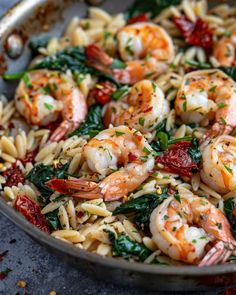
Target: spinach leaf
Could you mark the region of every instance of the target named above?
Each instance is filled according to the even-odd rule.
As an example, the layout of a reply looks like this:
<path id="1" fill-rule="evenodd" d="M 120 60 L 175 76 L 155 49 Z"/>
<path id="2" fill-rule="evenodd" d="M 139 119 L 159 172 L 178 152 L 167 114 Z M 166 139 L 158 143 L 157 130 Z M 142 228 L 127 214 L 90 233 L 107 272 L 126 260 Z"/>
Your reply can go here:
<path id="1" fill-rule="evenodd" d="M 34 69 L 39 69 L 46 68 L 52 70 L 57 70 L 62 72 L 66 72 L 69 68 L 72 71 L 76 71 L 84 73 L 91 73 L 92 69 L 85 64 L 86 60 L 84 49 L 79 47 L 69 47 L 53 55 L 48 56 L 34 66 Z"/>
<path id="2" fill-rule="evenodd" d="M 50 166 L 41 164 L 34 166 L 34 168 L 27 174 L 26 179 L 28 180 L 35 185 L 41 194 L 41 199 L 45 202 L 47 202 L 49 197 L 53 192 L 53 190 L 52 190 L 45 185 L 46 182 L 54 178 L 64 178 L 67 176 L 67 172 L 69 164 L 69 163 L 64 165 L 60 168 L 59 169 L 55 169 Z"/>
<path id="3" fill-rule="evenodd" d="M 166 144 L 166 138 L 168 142 L 168 139 L 169 135 L 166 131 L 166 120 L 164 120 L 158 124 L 155 128 L 156 133 L 156 137 L 155 140 L 150 143 L 150 144 L 154 151 L 158 153 L 163 150 L 163 147 L 165 150 Z"/>
<path id="4" fill-rule="evenodd" d="M 229 221 L 231 225 L 231 230 L 235 238 L 236 236 L 236 219 L 235 215 L 236 209 L 236 203 L 234 199 L 235 198 L 230 198 L 224 201 L 224 210 Z"/>
<path id="5" fill-rule="evenodd" d="M 235 82 L 236 80 L 236 67 L 222 67 L 218 68 L 220 69 L 233 79 Z"/>
<path id="6" fill-rule="evenodd" d="M 112 255 L 115 257 L 122 256 L 120 257 L 128 258 L 131 256 L 139 257 L 137 258 L 141 261 L 144 261 L 151 253 L 151 252 L 147 247 L 132 240 L 127 236 L 123 234 L 119 235 L 118 234 L 117 238 L 113 232 L 108 230 L 103 230 L 108 233 L 109 238 L 112 243 Z"/>
<path id="7" fill-rule="evenodd" d="M 201 162 L 201 153 L 199 147 L 199 142 L 197 138 L 193 138 L 191 143 L 192 143 L 191 147 L 189 148 L 188 153 L 195 163 L 198 164 Z"/>
<path id="8" fill-rule="evenodd" d="M 133 222 L 137 225 L 139 229 L 146 230 L 150 229 L 149 228 L 150 216 L 153 210 L 160 204 L 169 196 L 167 193 L 168 188 L 166 188 L 162 190 L 162 194 L 146 194 L 140 197 L 126 202 L 122 204 L 113 211 L 113 215 L 132 213 L 134 214 L 134 217 Z"/>
<path id="9" fill-rule="evenodd" d="M 53 55 L 45 57 L 44 59 L 35 65 L 33 69 L 45 69 L 55 70 L 63 72 L 66 72 L 67 70 L 71 70 L 73 74 L 77 73 L 84 74 L 90 74 L 109 80 L 114 83 L 119 87 L 120 85 L 112 76 L 112 75 L 107 74 L 97 70 L 91 67 L 86 64 L 86 58 L 84 48 L 78 47 L 69 47 Z"/>
<path id="10" fill-rule="evenodd" d="M 46 37 L 39 37 L 31 39 L 29 43 L 29 48 L 33 51 L 31 52 L 35 55 L 39 53 L 39 48 L 45 48 L 47 45 L 51 37 L 47 36 L 48 37 L 44 36 Z"/>
<path id="11" fill-rule="evenodd" d="M 71 133 L 70 132 L 69 137 L 76 135 L 78 136 L 85 135 L 89 135 L 90 137 L 91 138 L 97 135 L 100 131 L 104 129 L 103 123 L 102 120 L 102 108 L 100 105 L 96 104 L 90 107 L 86 120 L 83 124 L 80 125 L 80 127 Z"/>
<path id="12" fill-rule="evenodd" d="M 145 0 L 147 1 L 141 0 L 136 0 L 128 9 L 125 15 L 127 19 L 131 18 L 140 14 L 151 12 L 151 17 L 155 17 L 156 16 L 163 10 L 168 7 L 172 5 L 176 5 L 180 4 L 181 1 L 179 0 Z"/>
<path id="13" fill-rule="evenodd" d="M 45 215 L 47 221 L 51 229 L 56 230 L 60 228 L 60 222 L 58 216 L 58 210 L 59 209 L 55 210 L 46 214 Z"/>

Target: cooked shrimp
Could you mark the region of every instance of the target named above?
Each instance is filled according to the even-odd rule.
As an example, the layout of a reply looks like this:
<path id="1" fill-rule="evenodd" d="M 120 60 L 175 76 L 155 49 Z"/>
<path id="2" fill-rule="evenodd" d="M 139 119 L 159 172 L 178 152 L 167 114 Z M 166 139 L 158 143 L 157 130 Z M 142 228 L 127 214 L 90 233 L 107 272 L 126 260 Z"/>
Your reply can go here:
<path id="1" fill-rule="evenodd" d="M 213 55 L 217 60 L 220 64 L 222 66 L 235 66 L 236 64 L 236 30 L 235 28 L 229 37 L 224 37 L 215 44 L 213 50 Z"/>
<path id="2" fill-rule="evenodd" d="M 229 222 L 222 212 L 212 204 L 205 198 L 194 195 L 189 191 L 181 193 L 178 199 L 172 196 L 168 198 L 152 212 L 150 222 L 150 229 L 153 240 L 161 251 L 173 259 L 192 264 L 199 264 L 199 266 L 211 265 L 219 263 L 224 263 L 229 257 L 236 244 L 236 242 L 231 234 Z M 215 246 L 207 254 L 206 247 L 211 242 L 216 242 Z"/>
<path id="3" fill-rule="evenodd" d="M 229 77 L 220 70 L 202 70 L 198 71 L 195 71 L 186 75 L 178 92 L 175 102 L 175 108 L 176 112 L 182 119 L 185 123 L 199 123 L 204 119 L 208 119 L 215 122 L 212 127 L 212 132 L 221 133 L 219 132 L 229 133 L 236 124 L 236 83 Z"/>
<path id="4" fill-rule="evenodd" d="M 204 147 L 202 153 L 203 165 L 201 175 L 202 180 L 215 190 L 221 193 L 225 193 L 236 189 L 236 138 L 228 135 L 222 135 L 217 138 Z"/>
<path id="5" fill-rule="evenodd" d="M 99 184 L 92 183 L 93 186 L 88 187 L 88 181 L 84 181 L 78 178 L 77 191 L 84 190 L 88 188 L 88 193 L 75 192 L 76 188 L 76 180 L 73 180 L 72 187 L 70 184 L 71 180 L 53 180 L 48 182 L 47 185 L 60 192 L 71 189 L 73 191 L 72 196 L 82 198 L 95 198 L 103 196 L 104 200 L 109 201 L 120 199 L 136 189 L 146 180 L 151 173 L 154 167 L 154 158 L 151 153 L 152 149 L 141 134 L 134 129 L 125 126 L 121 126 L 109 129 L 108 129 L 101 132 L 88 142 L 88 143 L 84 148 L 83 155 L 88 166 L 92 172 L 100 173 L 104 178 Z"/>
<path id="6" fill-rule="evenodd" d="M 57 120 L 58 116 L 62 113 L 63 120 L 59 127 L 55 130 L 50 139 L 53 141 L 58 141 L 68 133 L 78 127 L 81 122 L 85 119 L 87 112 L 87 107 L 85 98 L 72 79 L 68 76 L 55 71 L 41 70 L 33 71 L 25 75 L 21 81 L 16 91 L 15 102 L 16 107 L 20 114 L 25 117 L 28 123 L 35 125 L 42 126 L 46 125 L 51 122 Z"/>
<path id="7" fill-rule="evenodd" d="M 117 126 L 124 124 L 128 126 L 132 127 L 144 133 L 153 130 L 157 124 L 161 122 L 167 115 L 169 111 L 169 106 L 167 100 L 165 100 L 164 95 L 162 91 L 157 85 L 157 84 L 148 80 L 143 80 L 133 85 L 133 86 L 128 94 L 122 101 L 116 102 L 111 102 L 108 104 L 104 118 L 105 125 L 108 127 L 110 123 Z"/>
<path id="8" fill-rule="evenodd" d="M 132 85 L 141 80 L 148 78 L 154 79 L 161 74 L 167 71 L 168 67 L 168 64 L 172 62 L 174 58 L 174 46 L 170 37 L 164 29 L 157 25 L 149 23 L 138 23 L 126 26 L 119 31 L 117 36 L 118 44 L 118 50 L 121 57 L 126 63 L 126 67 L 124 68 L 114 69 L 110 71 L 119 82 Z M 94 45 L 91 45 L 87 51 L 87 55 L 90 64 L 100 70 L 107 71 L 112 64 L 114 60 Z"/>

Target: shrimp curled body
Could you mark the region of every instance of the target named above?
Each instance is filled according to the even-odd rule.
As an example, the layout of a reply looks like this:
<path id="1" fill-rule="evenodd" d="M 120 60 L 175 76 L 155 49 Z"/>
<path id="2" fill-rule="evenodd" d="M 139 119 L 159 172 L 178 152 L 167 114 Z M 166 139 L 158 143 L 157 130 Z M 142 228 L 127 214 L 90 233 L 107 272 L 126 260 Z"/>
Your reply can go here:
<path id="1" fill-rule="evenodd" d="M 53 180 L 48 182 L 47 185 L 56 190 L 61 186 L 66 185 L 66 189 L 72 188 L 73 190 L 72 196 L 75 197 L 88 199 L 102 197 L 107 201 L 117 200 L 125 196 L 139 187 L 148 177 L 151 173 L 154 167 L 154 157 L 151 155 L 152 149 L 142 135 L 134 129 L 124 126 L 118 126 L 120 127 L 111 128 L 103 131 L 93 138 L 88 143 L 84 148 L 83 155 L 88 166 L 92 172 L 98 173 L 104 178 L 99 184 L 93 183 L 94 188 L 90 189 L 91 185 L 90 186 L 87 193 L 76 192 L 76 181 L 78 182 L 77 191 L 81 191 L 81 183 L 83 188 L 88 187 L 88 180 L 83 183 L 82 179 L 74 180 L 72 186 L 70 186 L 70 180 Z"/>
<path id="2" fill-rule="evenodd" d="M 155 83 L 148 80 L 142 80 L 134 85 L 126 97 L 120 101 L 116 102 L 111 102 L 108 104 L 104 118 L 105 125 L 108 127 L 110 123 L 116 126 L 122 125 L 124 124 L 128 126 L 132 127 L 144 133 L 151 131 L 155 128 L 156 125 L 166 118 L 169 111 L 169 104 L 165 99 L 162 91 Z"/>
<path id="3" fill-rule="evenodd" d="M 15 100 L 15 104 L 17 109 L 22 116 L 24 116 L 28 123 L 33 125 L 44 126 L 51 122 L 56 121 L 59 115 L 62 114 L 63 120 L 59 127 L 55 130 L 50 139 L 53 141 L 58 141 L 68 133 L 78 127 L 81 122 L 85 119 L 87 112 L 87 107 L 84 95 L 81 92 L 72 79 L 68 76 L 56 71 L 40 70 L 36 70 L 29 73 L 26 77 L 21 80 L 16 91 Z"/>
<path id="4" fill-rule="evenodd" d="M 236 64 L 236 29 L 234 29 L 232 33 L 231 33 L 229 37 L 224 37 L 219 40 L 215 45 L 213 49 L 213 54 L 214 56 L 220 64 L 222 66 L 230 67 L 231 66 L 235 66 Z"/>
<path id="5" fill-rule="evenodd" d="M 222 135 L 213 140 L 212 140 L 210 144 L 203 148 L 202 154 L 203 160 L 203 167 L 201 171 L 201 179 L 215 190 L 221 193 L 226 193 L 230 191 L 236 190 L 236 138 L 232 136 L 226 135 Z"/>
<path id="6" fill-rule="evenodd" d="M 118 45 L 118 50 L 119 54 L 125 63 L 125 68 L 115 68 L 113 65 L 114 59 L 108 55 L 97 46 L 93 44 L 87 47 L 86 51 L 87 59 L 87 63 L 91 66 L 99 70 L 113 75 L 116 80 L 123 84 L 127 84 L 132 85 L 143 79 L 148 78 L 153 79 L 160 75 L 168 70 L 168 65 L 174 60 L 174 45 L 169 35 L 164 29 L 157 25 L 149 23 L 138 23 L 126 26 L 119 31 L 117 35 Z"/>
<path id="7" fill-rule="evenodd" d="M 236 83 L 228 76 L 220 70 L 201 70 L 192 72 L 186 75 L 178 92 L 175 102 L 175 108 L 177 115 L 179 115 L 184 122 L 189 123 L 200 123 L 204 119 L 215 122 L 212 127 L 212 131 L 228 133 L 236 126 Z"/>
<path id="8" fill-rule="evenodd" d="M 229 222 L 222 212 L 212 204 L 205 198 L 194 195 L 189 191 L 189 193 L 180 194 L 179 200 L 176 200 L 173 196 L 167 199 L 152 212 L 150 223 L 150 230 L 152 234 L 152 238 L 160 250 L 173 259 L 192 264 L 198 264 L 201 266 L 210 265 L 220 263 L 224 263 L 229 257 L 236 244 L 236 242 L 231 234 Z M 210 242 L 216 242 L 215 246 L 207 253 L 205 248 Z"/>

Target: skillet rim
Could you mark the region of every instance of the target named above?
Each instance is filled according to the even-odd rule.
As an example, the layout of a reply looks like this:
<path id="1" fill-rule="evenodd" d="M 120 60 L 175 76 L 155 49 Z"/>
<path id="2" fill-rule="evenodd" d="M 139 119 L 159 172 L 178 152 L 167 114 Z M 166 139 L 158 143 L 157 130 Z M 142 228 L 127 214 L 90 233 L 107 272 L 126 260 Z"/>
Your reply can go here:
<path id="1" fill-rule="evenodd" d="M 225 274 L 236 273 L 236 263 L 212 266 L 200 268 L 196 266 L 165 266 L 153 265 L 135 262 L 128 262 L 122 259 L 103 257 L 97 254 L 95 254 L 68 244 L 53 237 L 45 233 L 34 226 L 4 201 L 4 199 L 0 198 L 0 212 L 17 226 L 41 244 L 45 245 L 50 248 L 69 256 L 77 258 L 87 262 L 96 264 L 111 268 L 141 273 L 159 275 L 194 277 L 222 275 Z M 1 34 L 6 33 L 17 15 L 21 13 L 26 9 L 30 10 L 47 3 L 48 0 L 34 0 L 34 5 L 32 1 L 24 0 L 20 1 L 11 7 L 7 12 L 0 17 L 0 40 L 1 38 Z"/>

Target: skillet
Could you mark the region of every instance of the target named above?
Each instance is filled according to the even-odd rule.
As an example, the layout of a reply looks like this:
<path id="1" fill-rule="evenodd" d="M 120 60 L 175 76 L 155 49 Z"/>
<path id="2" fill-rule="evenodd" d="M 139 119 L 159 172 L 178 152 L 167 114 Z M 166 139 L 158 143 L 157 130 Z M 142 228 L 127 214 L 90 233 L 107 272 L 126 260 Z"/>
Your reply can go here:
<path id="1" fill-rule="evenodd" d="M 90 253 L 57 240 L 34 227 L 14 210 L 2 199 L 0 199 L 0 212 L 8 218 L 40 244 L 44 245 L 51 253 L 59 255 L 63 259 L 75 265 L 80 269 L 89 273 L 93 276 L 102 280 L 112 281 L 113 283 L 124 284 L 134 287 L 142 287 L 148 289 L 162 291 L 191 291 L 214 290 L 236 285 L 236 264 L 231 264 L 219 265 L 206 268 L 199 268 L 195 266 L 168 266 L 148 265 L 137 263 L 130 263 L 123 260 L 108 258 L 104 258 L 95 254 Z M 133 1 L 129 0 L 109 0 L 105 1 L 97 0 L 89 0 L 85 3 L 81 1 L 69 0 L 24 0 L 12 8 L 4 15 L 0 21 L 0 74 L 7 70 L 9 72 L 20 72 L 26 67 L 31 58 L 30 51 L 27 46 L 28 40 L 34 36 L 59 36 L 68 21 L 75 15 L 81 16 L 86 15 L 87 5 L 98 5 L 112 13 L 116 13 L 124 10 Z M 4 93 L 11 100 L 16 86 L 16 82 L 6 82 L 0 78 L 0 93 Z M 15 51 L 8 50 L 11 45 L 12 36 L 20 39 L 19 48 Z M 211 6 L 223 1 L 210 1 Z"/>

